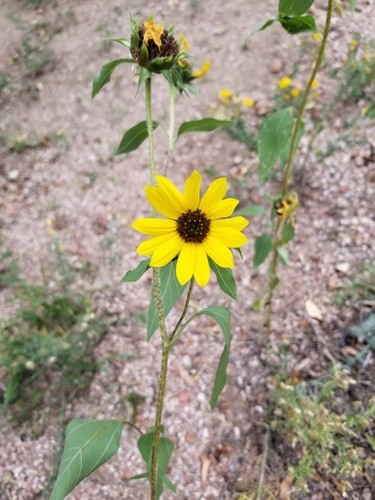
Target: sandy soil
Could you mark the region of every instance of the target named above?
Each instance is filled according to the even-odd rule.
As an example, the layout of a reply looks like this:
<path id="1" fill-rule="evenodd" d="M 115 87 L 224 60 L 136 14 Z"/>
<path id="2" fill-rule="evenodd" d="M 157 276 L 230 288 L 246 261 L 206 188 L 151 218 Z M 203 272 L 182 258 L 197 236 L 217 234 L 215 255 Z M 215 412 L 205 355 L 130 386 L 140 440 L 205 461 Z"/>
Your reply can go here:
<path id="1" fill-rule="evenodd" d="M 121 276 L 139 261 L 134 249 L 140 238 L 129 226 L 133 220 L 149 212 L 142 189 L 149 180 L 146 145 L 128 156 L 112 155 L 125 130 L 144 118 L 143 93 L 136 94 L 136 82 L 130 66 L 121 68 L 94 101 L 90 100 L 91 82 L 103 63 L 124 53 L 121 46 L 106 44 L 101 38 L 129 34 L 129 10 L 136 19 L 146 19 L 152 10 L 155 18 L 187 35 L 198 65 L 208 58 L 213 62 L 209 74 L 199 82 L 198 97 L 177 99 L 177 121 L 206 116 L 220 89 L 227 87 L 255 99 L 260 109 L 271 101 L 278 78 L 289 73 L 297 44 L 277 26 L 249 38 L 255 27 L 276 11 L 276 1 L 237 0 L 221 6 L 213 1 L 188 0 L 155 2 L 79 1 L 55 0 L 36 9 L 28 2 L 10 0 L 0 3 L 0 63 L 13 82 L 1 95 L 0 223 L 2 238 L 17 258 L 25 280 L 41 280 L 40 264 L 48 259 L 51 240 L 57 235 L 73 262 L 90 265 L 92 281 L 83 284 L 92 292 L 98 309 L 112 314 L 116 321 L 95 353 L 99 360 L 117 352 L 138 355 L 126 361 L 117 360 L 98 373 L 88 391 L 68 403 L 62 413 L 45 407 L 32 421 L 15 428 L 4 421 L 0 439 L 0 499 L 29 500 L 43 497 L 58 449 L 62 425 L 72 418 L 124 418 L 130 411 L 125 399 L 132 390 L 144 396 L 136 422 L 144 429 L 153 424 L 160 345 L 157 335 L 147 344 L 144 326 L 137 321 L 137 312 L 147 310 L 149 277 L 132 286 L 120 284 Z M 250 306 L 265 290 L 267 267 L 252 268 L 253 247 L 250 242 L 235 270 L 240 297 L 235 303 L 219 294 L 215 285 L 197 291 L 192 304 L 193 310 L 211 305 L 228 305 L 233 313 L 233 345 L 227 386 L 216 410 L 208 409 L 213 376 L 222 346 L 219 329 L 208 320 L 196 322 L 172 352 L 164 425 L 176 445 L 169 476 L 178 486 L 177 498 L 186 499 L 232 499 L 239 479 L 251 491 L 259 469 L 268 372 L 264 365 L 267 350 L 260 347 L 261 318 Z M 341 331 L 352 316 L 352 309 L 339 312 L 332 302 L 333 291 L 341 286 L 347 276 L 337 271 L 337 264 L 345 263 L 349 274 L 359 262 L 373 261 L 375 232 L 374 205 L 375 184 L 374 157 L 364 160 L 375 137 L 373 121 L 359 121 L 352 133 L 364 140 L 353 147 L 342 139 L 345 109 L 332 126 L 317 138 L 312 151 L 304 138 L 297 163 L 295 186 L 301 200 L 296 233 L 290 257 L 290 267 L 281 269 L 282 285 L 276 291 L 271 347 L 286 338 L 292 343 L 288 367 L 302 378 L 320 375 L 331 360 L 324 357 L 324 346 L 335 360 Z M 183 136 L 176 147 L 169 175 L 179 187 L 194 167 L 202 172 L 213 166 L 218 176 L 228 175 L 231 192 L 240 198 L 242 206 L 262 201 L 256 178 L 257 157 L 223 133 Z M 143 482 L 129 483 L 127 479 L 142 470 L 134 431 L 125 429 L 119 454 L 70 494 L 70 500 L 126 498 L 146 499 L 148 488 Z M 369 35 L 374 32 L 374 3 L 360 0 L 357 16 L 335 14 L 327 58 L 339 65 L 352 34 L 361 29 Z M 53 55 L 41 74 L 31 77 L 17 55 L 24 34 L 35 34 L 36 23 L 48 23 L 37 32 L 39 46 L 52 48 Z M 268 471 L 275 498 L 279 498 L 278 485 L 286 475 L 285 464 L 276 452 L 271 457 Z M 154 84 L 154 116 L 167 123 L 166 83 L 161 79 Z M 30 141 L 40 141 L 42 145 L 17 154 L 9 146 L 25 134 Z M 156 132 L 158 166 L 164 166 L 167 140 L 162 130 Z M 304 308 L 307 298 L 315 302 L 324 316 L 321 322 L 311 319 Z M 251 243 L 265 226 L 255 218 L 247 230 Z M 5 289 L 0 296 L 0 304 L 5 316 L 9 314 L 9 294 Z M 331 92 L 329 78 L 320 74 L 322 99 Z M 371 498 L 370 485 L 362 484 L 353 498 Z M 317 2 L 315 13 L 322 26 L 324 2 Z M 330 142 L 337 146 L 332 156 L 321 157 Z M 313 498 L 329 498 L 318 484 Z M 276 193 L 279 185 L 276 179 L 267 192 Z M 205 186 L 213 179 L 209 174 L 204 174 Z M 374 359 L 370 360 L 369 373 L 374 373 Z M 57 222 L 51 235 L 51 219 Z"/>

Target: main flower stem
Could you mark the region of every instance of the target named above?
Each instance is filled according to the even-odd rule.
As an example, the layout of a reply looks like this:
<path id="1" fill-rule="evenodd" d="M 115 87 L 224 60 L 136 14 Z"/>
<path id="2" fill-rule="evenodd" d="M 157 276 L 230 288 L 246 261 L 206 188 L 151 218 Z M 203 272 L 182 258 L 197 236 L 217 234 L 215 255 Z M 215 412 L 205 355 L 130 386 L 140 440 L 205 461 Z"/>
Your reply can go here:
<path id="1" fill-rule="evenodd" d="M 166 341 L 163 341 L 162 352 L 161 369 L 159 379 L 159 386 L 157 398 L 157 403 L 155 421 L 153 441 L 151 453 L 151 476 L 150 480 L 151 486 L 151 500 L 157 500 L 158 468 L 158 453 L 160 441 L 163 406 L 166 386 L 168 365 L 168 360 L 170 347 Z"/>
<path id="2" fill-rule="evenodd" d="M 151 455 L 151 474 L 150 478 L 151 490 L 151 500 L 157 500 L 158 464 L 158 453 L 160 441 L 163 405 L 167 375 L 169 349 L 167 332 L 166 328 L 164 310 L 161 295 L 160 280 L 158 268 L 153 267 L 153 284 L 152 288 L 154 296 L 158 318 L 162 339 L 162 358 L 156 409 L 154 433 Z M 149 148 L 149 160 L 151 179 L 151 185 L 156 186 L 156 174 L 154 154 L 153 125 L 152 110 L 151 76 L 145 80 L 145 86 L 146 114 Z M 152 215 L 156 216 L 155 211 Z"/>
<path id="3" fill-rule="evenodd" d="M 173 85 L 169 85 L 169 119 L 168 142 L 168 149 L 166 162 L 165 169 L 165 173 L 167 172 L 173 152 L 174 148 L 174 140 L 175 118 L 175 102 L 176 90 Z"/>
<path id="4" fill-rule="evenodd" d="M 293 128 L 288 157 L 283 179 L 282 192 L 282 197 L 286 196 L 292 180 L 293 170 L 293 159 L 297 143 L 298 135 L 302 122 L 302 117 L 306 106 L 307 100 L 313 84 L 322 62 L 329 32 L 331 22 L 334 0 L 328 0 L 327 12 L 323 36 L 311 74 L 303 94 L 302 100 L 298 110 L 296 120 Z M 269 276 L 267 293 L 265 299 L 263 322 L 263 333 L 266 338 L 270 333 L 270 327 L 272 312 L 272 306 L 273 292 L 277 278 L 277 270 L 279 258 L 278 250 L 279 242 L 279 236 L 283 226 L 284 222 L 279 219 L 274 227 L 273 240 L 273 246 L 271 259 L 268 276 Z"/>

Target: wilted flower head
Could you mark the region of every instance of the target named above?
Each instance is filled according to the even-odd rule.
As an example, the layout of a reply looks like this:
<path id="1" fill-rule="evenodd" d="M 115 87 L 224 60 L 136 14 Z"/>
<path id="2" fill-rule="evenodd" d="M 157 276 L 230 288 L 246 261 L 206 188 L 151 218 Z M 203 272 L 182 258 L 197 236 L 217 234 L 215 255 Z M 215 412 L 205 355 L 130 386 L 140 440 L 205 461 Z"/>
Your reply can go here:
<path id="1" fill-rule="evenodd" d="M 132 32 L 130 45 L 130 49 L 132 56 L 136 63 L 152 72 L 160 73 L 163 70 L 170 69 L 174 63 L 178 58 L 180 51 L 179 45 L 173 34 L 173 29 L 167 31 L 162 24 L 156 24 L 151 16 L 149 20 L 142 24 L 132 20 Z"/>

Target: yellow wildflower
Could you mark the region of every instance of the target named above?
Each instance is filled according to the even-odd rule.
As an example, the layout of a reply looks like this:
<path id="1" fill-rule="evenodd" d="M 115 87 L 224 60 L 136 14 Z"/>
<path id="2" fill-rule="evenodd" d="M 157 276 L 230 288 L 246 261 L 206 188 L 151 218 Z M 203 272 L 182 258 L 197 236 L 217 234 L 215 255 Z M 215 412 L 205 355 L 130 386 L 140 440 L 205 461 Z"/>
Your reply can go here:
<path id="1" fill-rule="evenodd" d="M 279 80 L 278 85 L 279 88 L 282 89 L 288 88 L 292 83 L 292 79 L 289 77 L 284 77 Z"/>
<path id="2" fill-rule="evenodd" d="M 153 40 L 154 42 L 157 46 L 160 51 L 161 43 L 161 37 L 164 31 L 164 26 L 161 24 L 155 24 L 153 20 L 151 19 L 143 24 L 144 30 L 143 41 L 147 44 L 148 40 Z"/>
<path id="3" fill-rule="evenodd" d="M 234 268 L 234 260 L 230 248 L 238 248 L 247 242 L 247 237 L 240 232 L 248 225 L 248 221 L 242 216 L 230 217 L 238 203 L 238 199 L 230 198 L 224 199 L 227 188 L 226 178 L 215 179 L 202 197 L 200 196 L 201 176 L 195 169 L 185 182 L 183 194 L 167 177 L 157 175 L 157 186 L 146 186 L 145 190 L 147 199 L 154 210 L 162 214 L 166 218 L 142 218 L 132 223 L 132 227 L 141 233 L 152 237 L 140 243 L 136 250 L 140 255 L 151 256 L 150 267 L 163 267 L 169 263 L 178 255 L 176 271 L 178 281 L 183 286 L 193 277 L 202 288 L 208 283 L 210 276 L 209 258 L 219 266 L 225 268 Z"/>
<path id="4" fill-rule="evenodd" d="M 231 92 L 227 87 L 219 92 L 219 98 L 224 99 L 224 100 L 232 98 L 235 94 Z"/>
<path id="5" fill-rule="evenodd" d="M 209 70 L 211 66 L 211 62 L 208 60 L 207 60 L 203 63 L 202 68 L 194 72 L 192 76 L 195 78 L 199 78 L 205 75 Z"/>
<path id="6" fill-rule="evenodd" d="M 322 38 L 322 35 L 319 33 L 315 33 L 312 35 L 314 40 L 318 42 L 320 42 Z"/>
<path id="7" fill-rule="evenodd" d="M 247 107 L 253 107 L 254 103 L 254 100 L 250 98 L 246 98 L 246 97 L 242 99 L 242 104 Z"/>
<path id="8" fill-rule="evenodd" d="M 319 85 L 319 83 L 315 78 L 312 82 L 311 88 L 314 89 L 318 87 Z"/>
<path id="9" fill-rule="evenodd" d="M 291 93 L 292 98 L 293 97 L 297 97 L 299 96 L 301 92 L 300 89 L 296 88 L 293 88 L 290 93 Z"/>

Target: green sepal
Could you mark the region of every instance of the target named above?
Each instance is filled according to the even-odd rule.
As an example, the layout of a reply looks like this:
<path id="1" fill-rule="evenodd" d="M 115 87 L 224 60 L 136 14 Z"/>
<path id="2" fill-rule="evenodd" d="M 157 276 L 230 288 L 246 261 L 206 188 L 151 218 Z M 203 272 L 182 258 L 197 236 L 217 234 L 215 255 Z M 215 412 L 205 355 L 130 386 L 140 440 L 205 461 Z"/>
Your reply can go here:
<path id="1" fill-rule="evenodd" d="M 130 49 L 131 47 L 131 43 L 130 41 L 126 39 L 121 37 L 116 37 L 118 38 L 105 38 L 102 40 L 109 41 L 110 41 L 118 43 L 124 46 L 125 46 Z"/>
<path id="2" fill-rule="evenodd" d="M 129 153 L 137 149 L 144 141 L 148 136 L 147 121 L 142 121 L 128 130 L 124 135 L 115 153 L 116 155 L 120 154 Z M 157 128 L 159 124 L 154 121 L 153 124 L 153 129 Z"/>
<path id="3" fill-rule="evenodd" d="M 126 272 L 126 273 L 122 279 L 121 282 L 127 283 L 128 282 L 134 282 L 138 281 L 149 268 L 149 264 L 151 259 L 150 258 L 140 262 L 137 267 Z"/>
<path id="4" fill-rule="evenodd" d="M 103 66 L 102 67 L 99 74 L 95 78 L 93 82 L 92 89 L 92 98 L 94 98 L 102 88 L 105 85 L 109 82 L 113 72 L 118 65 L 124 63 L 134 63 L 133 59 L 127 58 L 116 59 L 111 61 Z"/>

